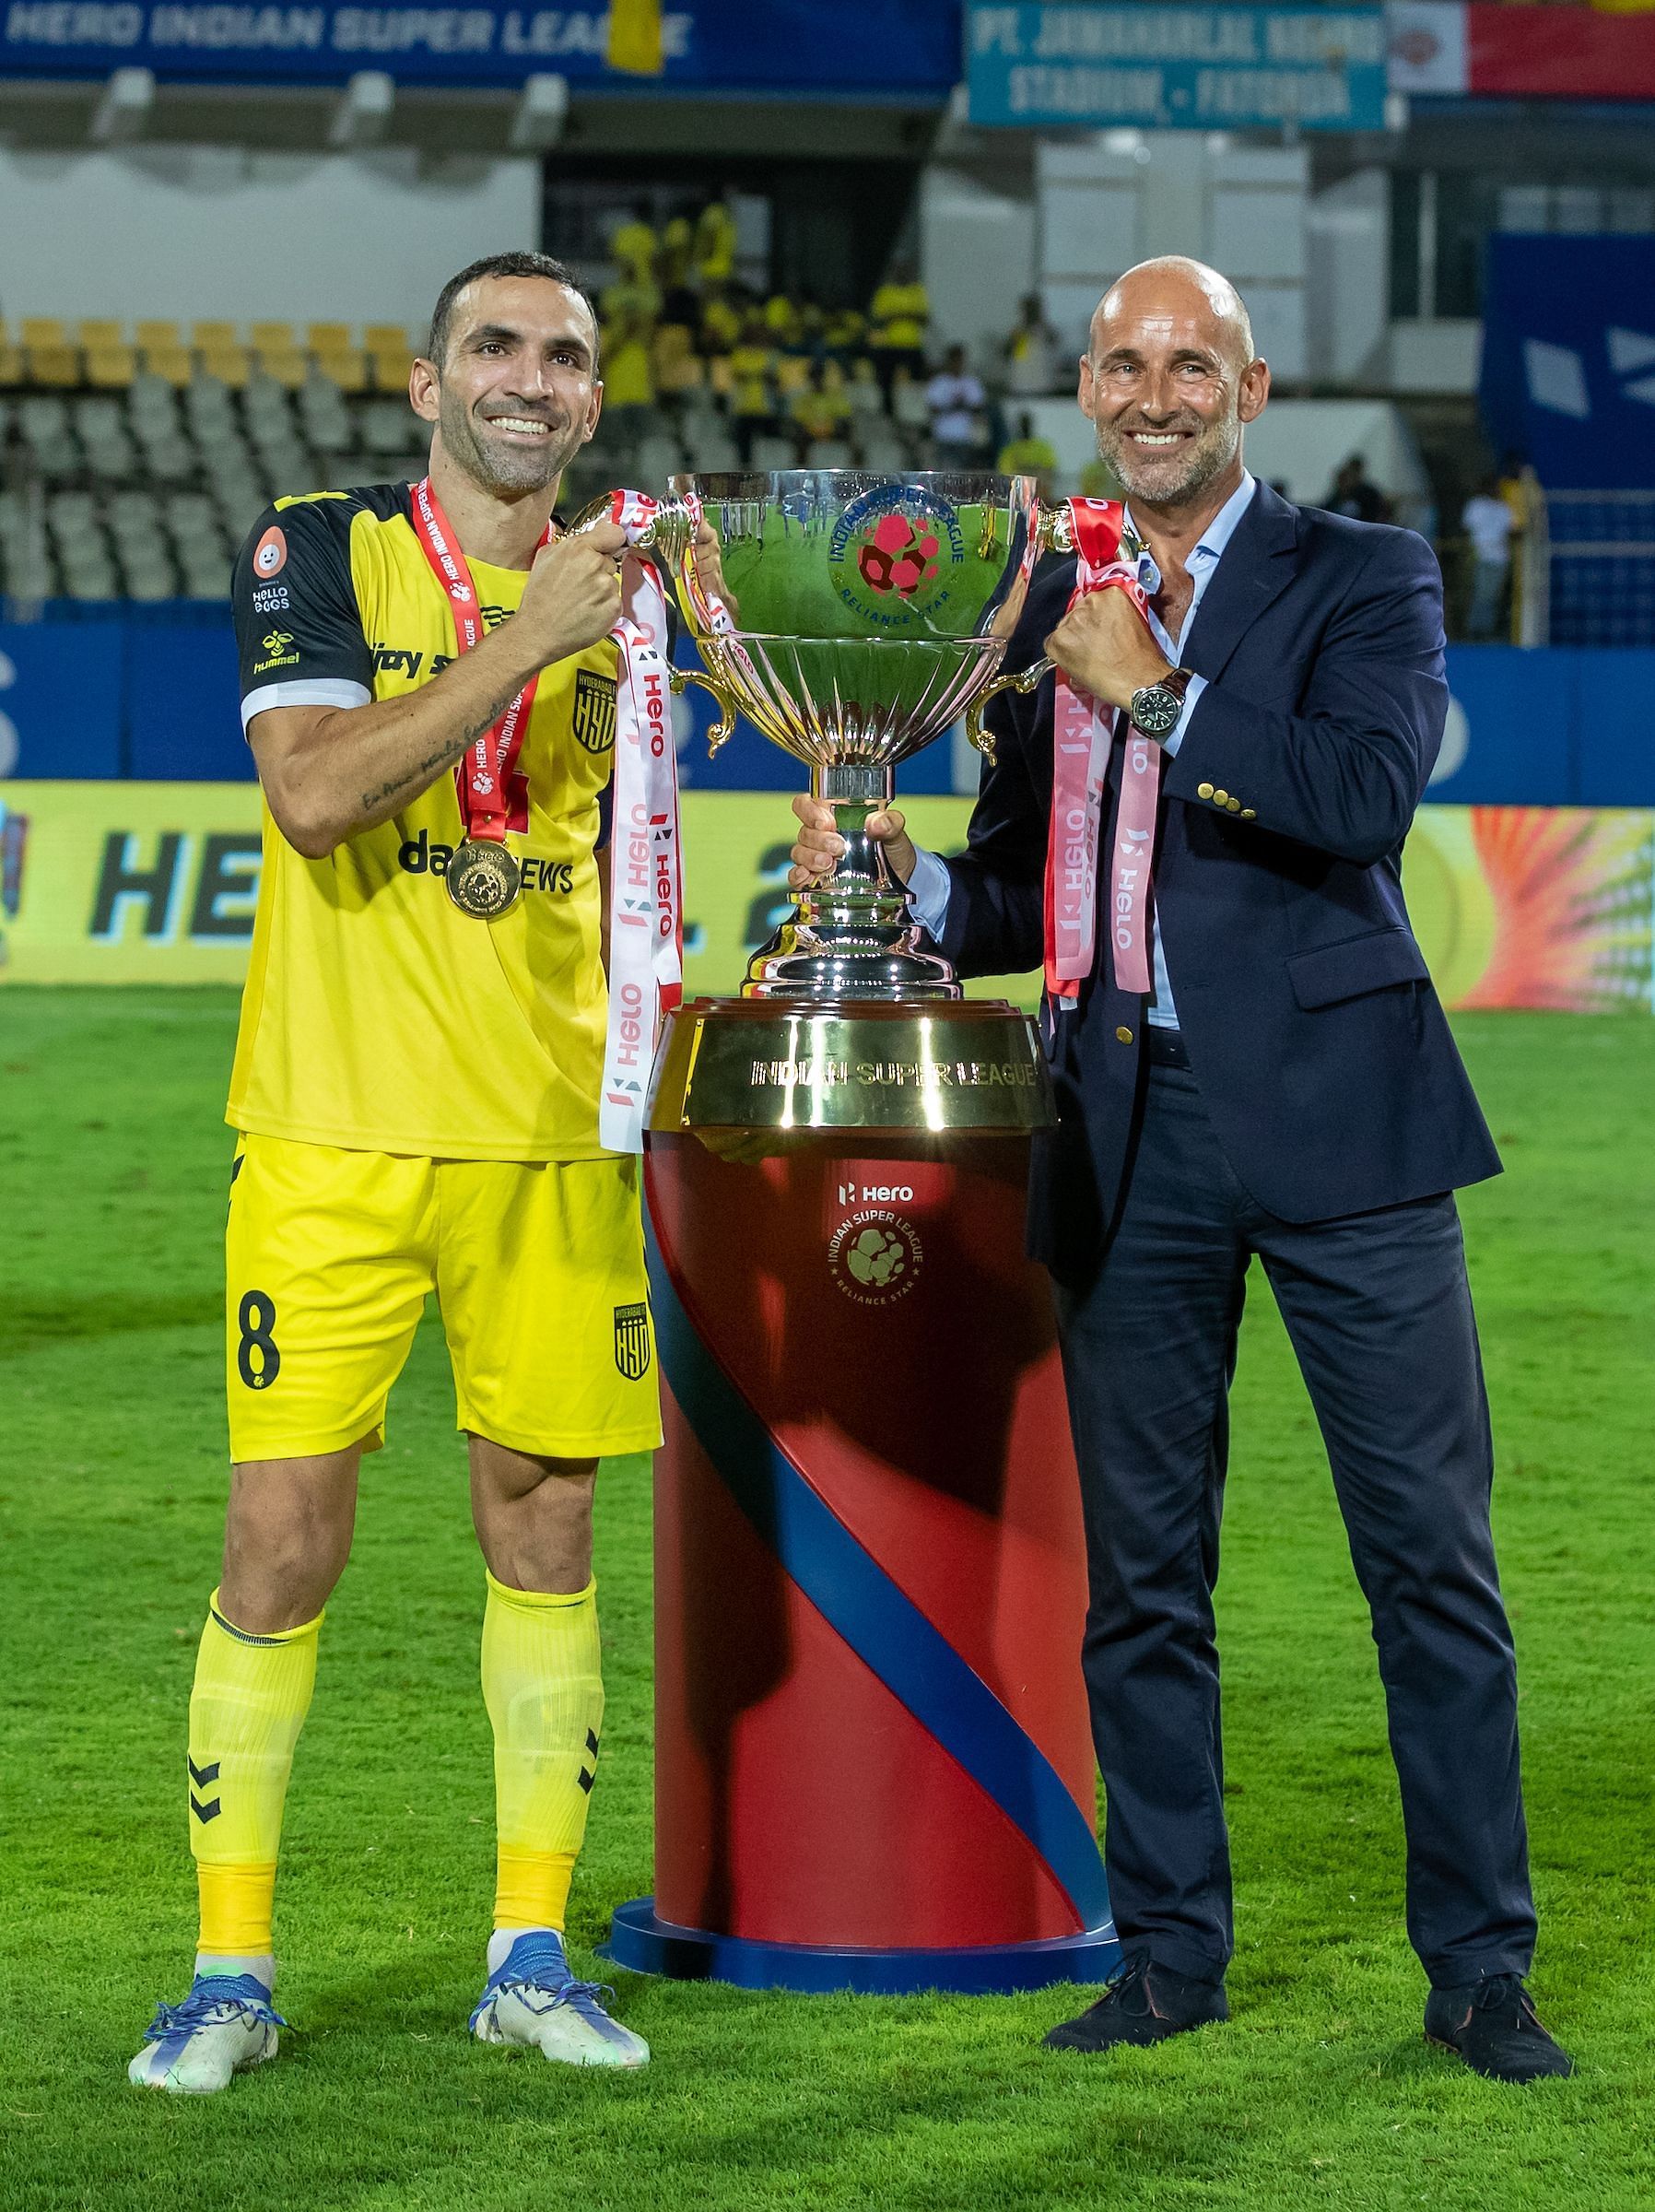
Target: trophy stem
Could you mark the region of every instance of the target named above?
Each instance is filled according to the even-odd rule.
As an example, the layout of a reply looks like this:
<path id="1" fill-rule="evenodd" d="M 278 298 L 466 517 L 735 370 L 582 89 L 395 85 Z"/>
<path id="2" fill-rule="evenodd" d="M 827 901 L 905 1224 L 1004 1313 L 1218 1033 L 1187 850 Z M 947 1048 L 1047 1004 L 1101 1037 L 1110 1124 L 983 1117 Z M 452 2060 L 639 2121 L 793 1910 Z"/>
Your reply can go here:
<path id="1" fill-rule="evenodd" d="M 813 767 L 812 794 L 830 806 L 847 848 L 829 875 L 794 893 L 795 920 L 784 924 L 750 963 L 743 995 L 777 998 L 958 999 L 963 994 L 947 962 L 922 947 L 923 934 L 910 909 L 906 888 L 892 876 L 883 845 L 865 831 L 868 818 L 892 804 L 895 779 L 889 766 L 857 763 Z"/>
<path id="2" fill-rule="evenodd" d="M 870 923 L 899 923 L 906 919 L 906 891 L 891 875 L 883 845 L 866 834 L 866 820 L 890 806 L 894 797 L 894 771 L 888 767 L 842 765 L 812 769 L 812 795 L 832 806 L 837 828 L 847 848 L 826 883 L 799 895 L 802 914 L 807 899 L 824 921 L 830 906 L 861 912 Z"/>

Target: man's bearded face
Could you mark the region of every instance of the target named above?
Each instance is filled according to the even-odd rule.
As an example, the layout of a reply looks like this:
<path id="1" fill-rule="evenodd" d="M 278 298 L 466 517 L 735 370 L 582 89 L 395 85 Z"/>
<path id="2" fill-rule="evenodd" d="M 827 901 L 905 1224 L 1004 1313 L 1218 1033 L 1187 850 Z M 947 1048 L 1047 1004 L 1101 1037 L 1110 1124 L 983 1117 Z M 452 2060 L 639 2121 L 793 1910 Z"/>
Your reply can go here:
<path id="1" fill-rule="evenodd" d="M 1094 420 L 1099 454 L 1134 500 L 1147 507 L 1180 505 L 1195 498 L 1232 465 L 1240 447 L 1240 364 L 1233 335 L 1218 320 L 1204 296 L 1188 287 L 1191 305 L 1147 303 L 1142 312 L 1100 313 L 1083 371 L 1082 403 Z"/>
<path id="2" fill-rule="evenodd" d="M 587 440 L 594 421 L 595 335 L 583 301 L 561 287 L 542 279 L 488 280 L 466 289 L 444 353 L 438 393 L 438 422 L 444 451 L 480 488 L 500 496 L 541 491 L 554 484 Z"/>

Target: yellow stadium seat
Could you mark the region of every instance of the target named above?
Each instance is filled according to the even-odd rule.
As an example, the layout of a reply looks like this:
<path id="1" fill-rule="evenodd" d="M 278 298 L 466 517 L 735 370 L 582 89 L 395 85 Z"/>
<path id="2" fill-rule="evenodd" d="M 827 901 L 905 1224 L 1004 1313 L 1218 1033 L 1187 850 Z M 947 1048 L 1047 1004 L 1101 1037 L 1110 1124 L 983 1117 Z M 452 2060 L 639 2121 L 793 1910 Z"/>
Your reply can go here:
<path id="1" fill-rule="evenodd" d="M 192 373 L 192 359 L 189 351 L 176 342 L 176 336 L 172 342 L 144 342 L 140 348 L 143 366 L 147 372 L 160 378 L 177 389 L 189 384 Z M 140 333 L 147 328 L 176 328 L 170 325 L 150 325 L 139 324 Z"/>
<path id="2" fill-rule="evenodd" d="M 0 386 L 20 383 L 23 379 L 23 356 L 20 348 L 0 339 Z"/>
<path id="3" fill-rule="evenodd" d="M 352 346 L 351 325 L 341 323 L 312 323 L 307 326 L 306 338 L 308 347 L 314 353 L 349 351 Z"/>
<path id="4" fill-rule="evenodd" d="M 267 351 L 280 352 L 296 350 L 296 337 L 293 326 L 289 323 L 261 321 L 252 323 L 250 327 L 251 341 L 253 347 L 262 353 Z"/>
<path id="5" fill-rule="evenodd" d="M 30 342 L 26 347 L 29 378 L 34 384 L 57 388 L 72 387 L 81 382 L 79 349 L 66 344 L 47 345 Z M 31 327 L 27 321 L 24 325 L 25 333 Z"/>
<path id="6" fill-rule="evenodd" d="M 345 393 L 353 394 L 364 392 L 369 388 L 369 372 L 367 358 L 359 349 L 345 347 L 340 349 L 317 350 L 313 357 L 315 368 Z"/>
<path id="7" fill-rule="evenodd" d="M 300 388 L 306 380 L 307 366 L 304 355 L 290 342 L 285 345 L 268 342 L 259 345 L 256 358 L 262 372 L 291 391 Z M 273 327 L 268 325 L 254 325 L 255 336 L 259 330 Z"/>
<path id="8" fill-rule="evenodd" d="M 78 344 L 88 350 L 118 347 L 124 344 L 124 330 L 121 323 L 114 320 L 82 320 L 77 326 Z"/>
<path id="9" fill-rule="evenodd" d="M 244 389 L 251 373 L 251 363 L 247 351 L 240 346 L 232 343 L 200 347 L 199 359 L 203 370 L 233 389 Z"/>
<path id="10" fill-rule="evenodd" d="M 21 342 L 26 349 L 60 347 L 67 346 L 69 342 L 65 326 L 60 320 L 48 318 L 25 318 L 21 324 Z"/>
<path id="11" fill-rule="evenodd" d="M 374 347 L 370 350 L 373 382 L 378 390 L 389 392 L 406 391 L 412 358 L 405 344 L 395 347 Z"/>
<path id="12" fill-rule="evenodd" d="M 141 348 L 177 347 L 182 344 L 180 326 L 176 322 L 160 320 L 141 320 L 135 325 L 136 343 Z"/>
<path id="13" fill-rule="evenodd" d="M 400 351 L 406 355 L 411 353 L 407 334 L 402 326 L 386 324 L 369 324 L 365 331 L 365 343 L 370 353 Z"/>
<path id="14" fill-rule="evenodd" d="M 105 389 L 123 389 L 131 385 L 136 370 L 136 359 L 134 347 L 119 343 L 97 345 L 88 341 L 86 357 L 86 379 L 90 385 Z M 83 335 L 88 326 L 82 324 Z"/>
<path id="15" fill-rule="evenodd" d="M 192 344 L 200 352 L 239 347 L 239 335 L 235 324 L 220 321 L 196 322 L 193 326 Z"/>

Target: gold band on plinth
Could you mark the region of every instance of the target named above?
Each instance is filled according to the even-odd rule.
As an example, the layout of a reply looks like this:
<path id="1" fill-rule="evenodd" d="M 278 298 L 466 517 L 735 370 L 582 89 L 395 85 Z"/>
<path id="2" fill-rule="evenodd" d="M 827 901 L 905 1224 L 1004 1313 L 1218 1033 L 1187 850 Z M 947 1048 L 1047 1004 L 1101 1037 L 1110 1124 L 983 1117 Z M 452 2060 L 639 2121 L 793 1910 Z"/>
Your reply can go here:
<path id="1" fill-rule="evenodd" d="M 1003 1001 L 955 1001 L 934 1006 L 811 1003 L 700 998 L 678 1008 L 669 1018 L 654 1066 L 647 1123 L 653 1132 L 716 1129 L 768 1132 L 848 1130 L 1026 1135 L 1056 1123 L 1052 1086 L 1036 1026 L 1028 1015 Z"/>

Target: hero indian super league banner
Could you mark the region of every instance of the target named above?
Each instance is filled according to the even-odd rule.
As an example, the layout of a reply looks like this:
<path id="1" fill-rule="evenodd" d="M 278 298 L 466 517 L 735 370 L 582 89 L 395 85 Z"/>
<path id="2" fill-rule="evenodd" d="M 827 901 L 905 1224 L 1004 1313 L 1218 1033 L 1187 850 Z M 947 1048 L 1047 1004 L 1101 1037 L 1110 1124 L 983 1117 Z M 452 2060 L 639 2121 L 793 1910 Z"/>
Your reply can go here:
<path id="1" fill-rule="evenodd" d="M 0 73 L 99 76 L 120 65 L 147 65 L 166 80 L 342 81 L 357 69 L 380 69 L 408 84 L 513 85 L 540 71 L 618 88 L 639 81 L 607 66 L 609 19 L 604 6 L 392 6 L 276 4 L 276 0 L 0 0 Z M 662 13 L 663 72 L 649 89 L 904 93 L 941 103 L 958 76 L 958 22 L 956 8 L 938 0 L 859 0 L 848 36 L 845 10 L 833 0 L 698 0 Z"/>
<path id="2" fill-rule="evenodd" d="M 1309 129 L 1363 131 L 1383 128 L 1386 88 L 1384 15 L 1380 6 L 1268 7 L 1222 5 L 1064 5 L 1028 0 L 1009 6 L 973 0 L 965 23 L 969 118 L 974 124 L 1026 126 L 1126 125 L 1215 130 L 1291 124 Z"/>
<path id="3" fill-rule="evenodd" d="M 0 782 L 0 982 L 240 982 L 246 965 L 261 862 L 259 794 L 255 784 L 18 782 Z M 1417 816 L 1407 847 L 1404 881 L 1415 930 L 1442 997 L 1452 1006 L 1650 1011 L 1653 900 L 1655 896 L 1655 810 L 1431 806 Z M 687 872 L 685 993 L 734 990 L 748 957 L 792 911 L 786 885 L 792 818 L 776 793 L 687 793 L 682 797 Z M 972 802 L 965 797 L 915 796 L 904 808 L 918 840 L 944 851 L 962 845 Z M 402 864 L 440 895 L 450 852 L 422 837 L 405 846 Z M 1033 975 L 974 982 L 972 992 L 1034 1005 L 1039 979 Z"/>

